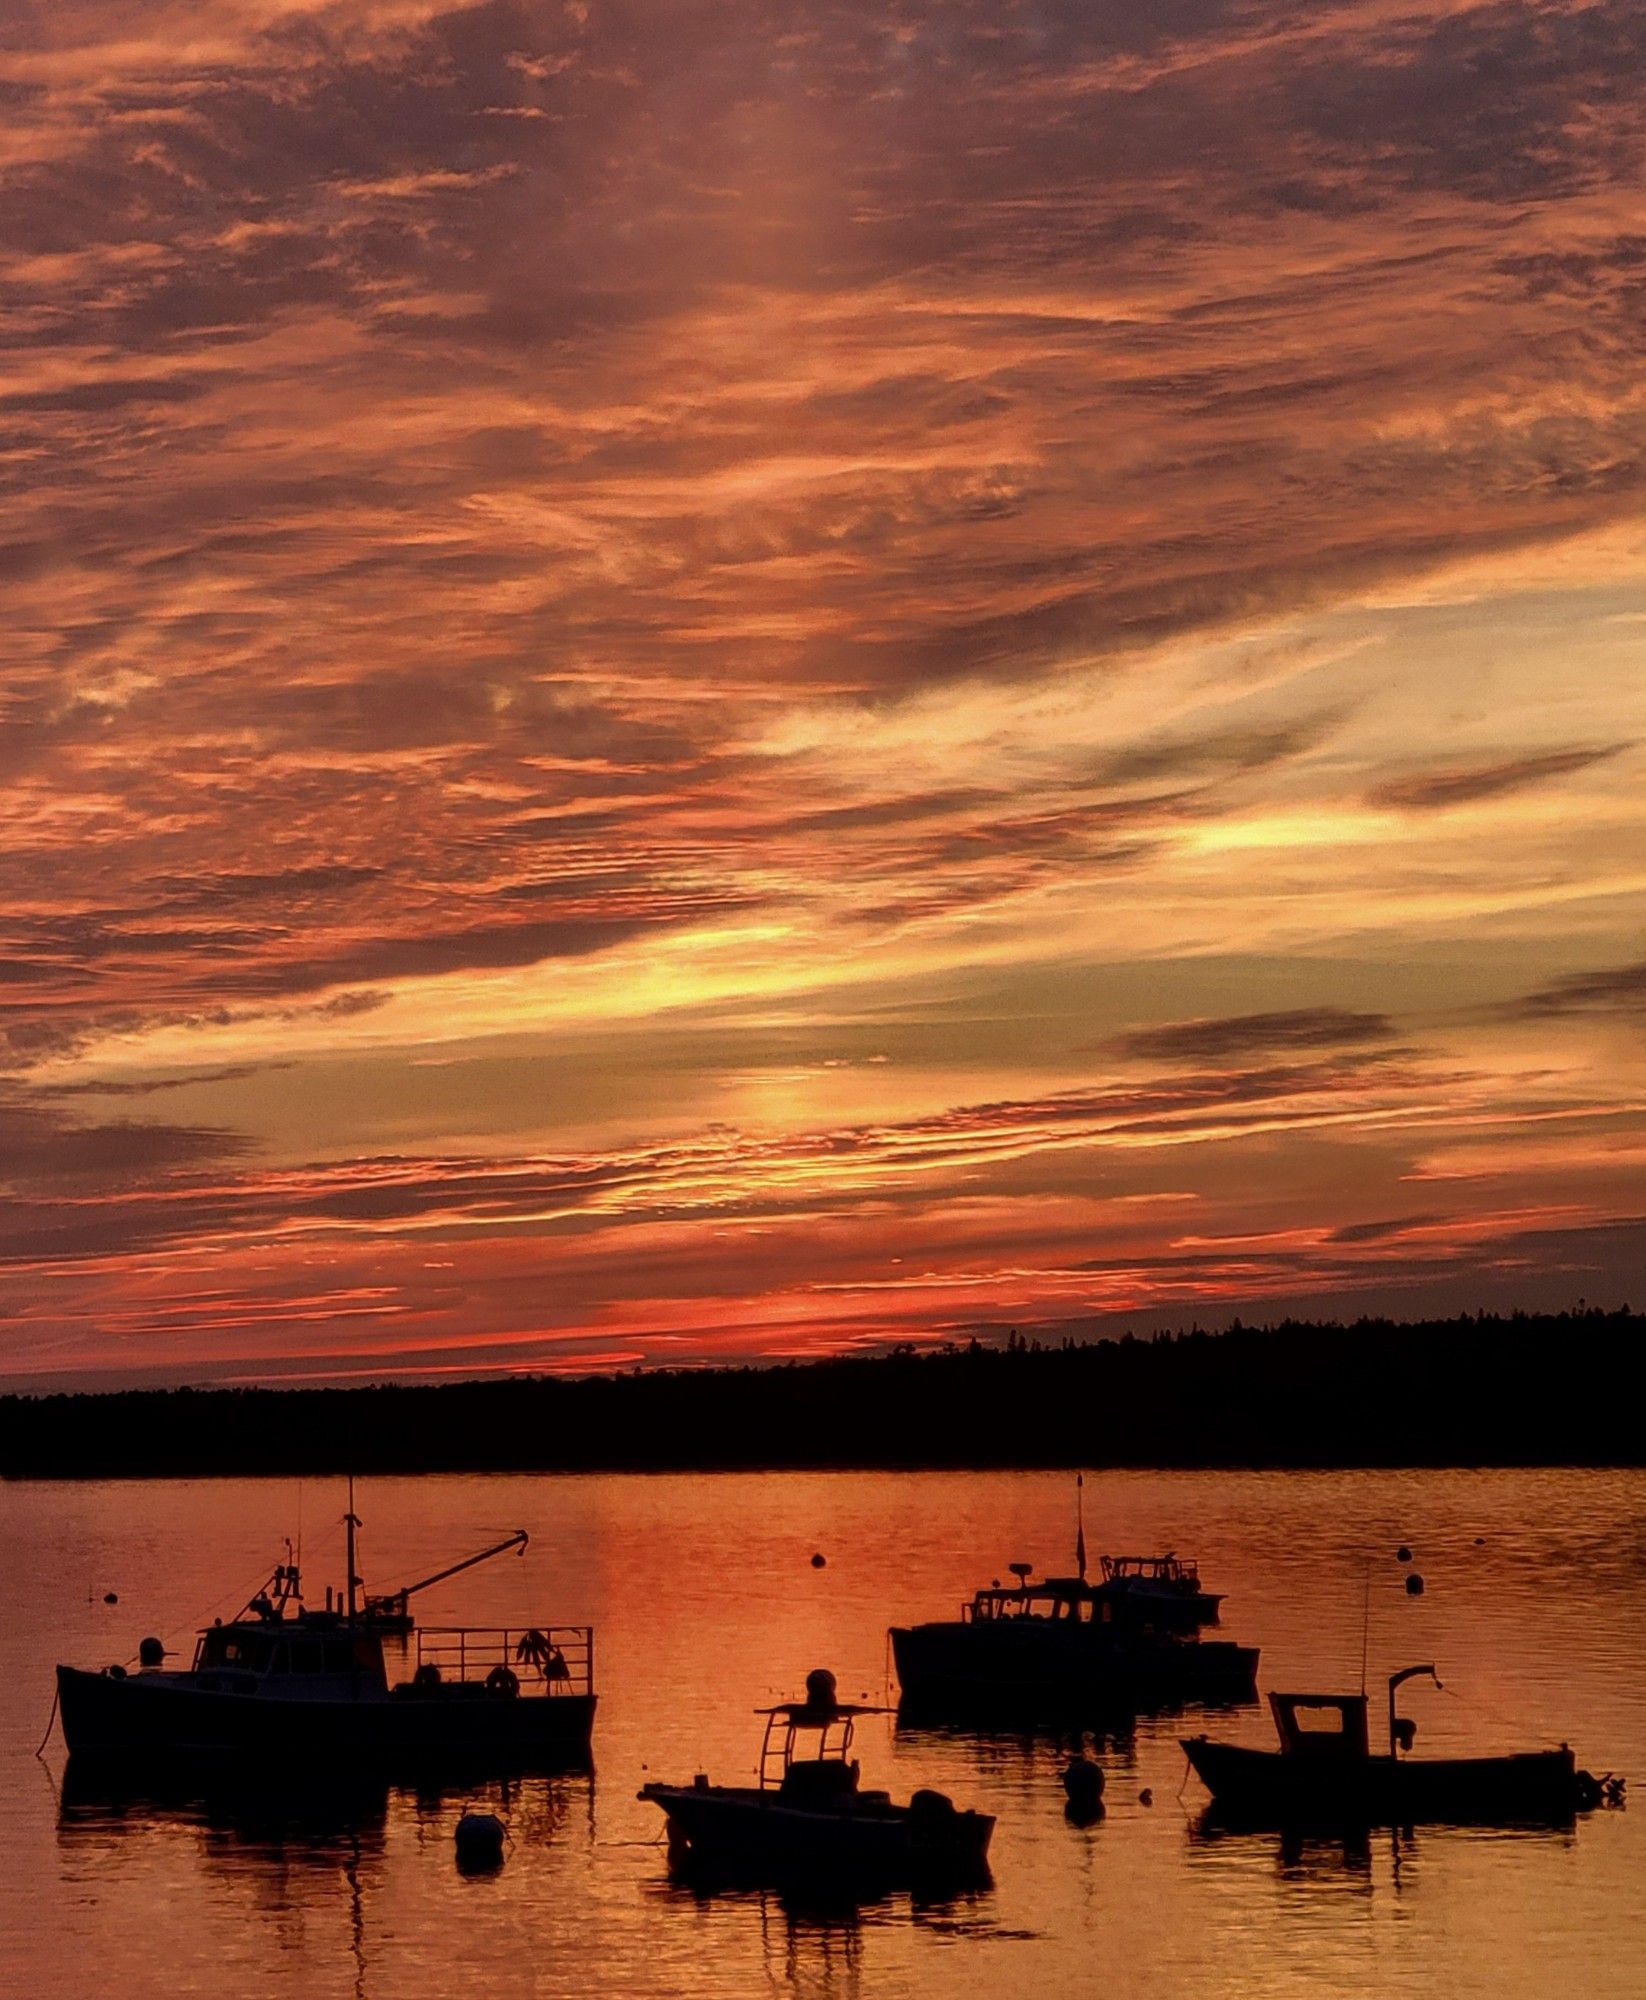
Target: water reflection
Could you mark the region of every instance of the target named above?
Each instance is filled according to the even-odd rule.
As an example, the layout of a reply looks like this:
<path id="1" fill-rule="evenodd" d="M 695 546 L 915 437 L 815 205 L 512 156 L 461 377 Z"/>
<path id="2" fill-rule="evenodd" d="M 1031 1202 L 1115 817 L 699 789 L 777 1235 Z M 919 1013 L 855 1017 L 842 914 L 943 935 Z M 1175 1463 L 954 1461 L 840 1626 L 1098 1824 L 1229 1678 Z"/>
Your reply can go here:
<path id="1" fill-rule="evenodd" d="M 938 1899 L 699 1888 L 669 1879 L 655 1812 L 635 1796 L 649 1770 L 746 1769 L 750 1712 L 783 1692 L 791 1672 L 828 1660 L 853 1691 L 877 1687 L 887 1620 L 912 1597 L 959 1596 L 986 1534 L 1033 1546 L 1061 1530 L 1067 1483 L 1049 1475 L 555 1481 L 551 1495 L 515 1481 L 401 1481 L 380 1500 L 385 1569 L 413 1573 L 424 1547 L 536 1508 L 562 1530 L 544 1541 L 545 1597 L 575 1605 L 601 1628 L 600 1798 L 587 1778 L 323 1787 L 126 1778 L 33 1763 L 58 1656 L 109 1657 L 109 1611 L 79 1577 L 85 1549 L 122 1585 L 120 1619 L 157 1547 L 169 1563 L 132 1629 L 170 1630 L 208 1601 L 249 1535 L 289 1523 L 290 1489 L 249 1483 L 220 1495 L 179 1484 L 51 1489 L 0 1482 L 0 1682 L 15 1693 L 0 1794 L 0 1988 L 52 2000 L 108 1989 L 144 1999 L 234 1986 L 273 2000 L 414 2000 L 449 1992 L 621 1993 L 628 2000 L 945 2000 L 959 1985 L 1050 2000 L 1140 2000 L 1373 1993 L 1381 2000 L 1546 2000 L 1550 1993 L 1635 1991 L 1645 1938 L 1641 1814 L 1609 1813 L 1552 1833 L 1423 1827 L 1417 1835 L 1248 1832 L 1211 1823 L 1178 1741 L 1202 1723 L 1119 1716 L 868 1723 L 865 1761 L 896 1797 L 928 1785 L 997 1818 L 990 1890 Z M 1242 1633 L 1264 1646 L 1265 1685 L 1353 1685 L 1360 1671 L 1366 1550 L 1421 1536 L 1427 1594 L 1372 1606 L 1372 1654 L 1459 1661 L 1460 1698 L 1436 1703 L 1424 1736 L 1440 1756 L 1569 1736 L 1595 1767 L 1646 1768 L 1645 1631 L 1637 1552 L 1646 1476 L 1522 1474 L 1115 1476 L 1100 1487 L 1113 1541 L 1214 1552 Z M 501 1872 L 466 1878 L 456 1866 L 454 1827 L 466 1807 L 498 1812 L 511 1831 Z M 1071 1828 L 1061 1774 L 1076 1752 L 1104 1768 L 1106 1819 Z M 480 1569 L 461 1610 L 475 1622 L 506 1623 L 514 1574 Z M 1250 1707 L 1208 1731 L 1266 1747 L 1267 1718 Z"/>
<path id="2" fill-rule="evenodd" d="M 813 1910 L 770 1894 L 761 1897 L 759 1908 L 759 1934 L 767 1978 L 803 2000 L 858 2000 L 863 1964 L 862 1914 L 860 1909 Z"/>
<path id="3" fill-rule="evenodd" d="M 576 1815 L 593 1841 L 593 1773 L 479 1778 L 463 1772 L 399 1782 L 368 1772 L 296 1776 L 206 1768 L 165 1771 L 68 1759 L 58 1789 L 59 1840 L 157 1828 L 196 1831 L 206 1847 L 276 1850 L 293 1862 L 332 1866 L 339 1849 L 382 1846 L 393 1800 L 399 1813 L 422 1832 L 442 1828 L 463 1810 L 494 1812 L 503 1819 L 515 1840 L 552 1841 Z"/>
<path id="4" fill-rule="evenodd" d="M 1296 1828 L 1282 1830 L 1241 1828 L 1221 1819 L 1209 1808 L 1189 1823 L 1187 1836 L 1191 1854 L 1197 1849 L 1217 1849 L 1225 1860 L 1244 1858 L 1266 1862 L 1281 1879 L 1341 1878 L 1353 1886 L 1371 1887 L 1373 1834 L 1366 1828 L 1322 1832 Z"/>
<path id="5" fill-rule="evenodd" d="M 571 1846 L 586 1854 L 595 1846 L 593 1774 L 488 1778 L 462 1773 L 397 1782 L 380 1775 L 353 1773 L 321 1777 L 199 1769 L 135 1769 L 70 1758 L 57 1787 L 57 1843 L 67 1863 L 82 1860 L 103 1868 L 123 1853 L 166 1901 L 191 1895 L 190 1878 L 203 1868 L 293 1949 L 308 1949 L 308 1918 L 335 1886 L 341 1886 L 352 1995 L 368 2000 L 375 1933 L 392 1928 L 397 1901 L 390 1849 L 408 1841 L 458 1878 L 462 1877 L 452 1833 L 464 1811 L 495 1813 L 508 1828 L 508 1855 L 532 1856 Z"/>
<path id="6" fill-rule="evenodd" d="M 479 1780 L 466 1775 L 396 1784 L 379 1775 L 357 1773 L 295 1779 L 271 1773 L 133 1770 L 70 1758 L 58 1788 L 57 1837 L 65 1854 L 158 1833 L 189 1836 L 200 1860 L 251 1885 L 256 1900 L 273 1911 L 301 1899 L 304 1874 L 326 1881 L 343 1873 L 351 1895 L 351 1930 L 360 1932 L 362 1887 L 380 1873 L 392 1825 L 399 1823 L 420 1848 L 451 1847 L 455 1824 L 464 1812 L 492 1812 L 504 1823 L 510 1848 L 559 1842 L 575 1827 L 584 1848 L 594 1845 L 593 1775 Z"/>
<path id="7" fill-rule="evenodd" d="M 221 1774 L 133 1770 L 69 1758 L 59 1786 L 58 1832 L 61 1843 L 162 1829 L 193 1831 L 208 1854 L 243 1847 L 292 1863 L 333 1869 L 341 1852 L 381 1847 L 385 1835 L 390 1789 L 387 1781 L 357 1774 L 293 1783 L 272 1775 L 255 1780 Z"/>
<path id="8" fill-rule="evenodd" d="M 1419 1829 L 1390 1827 L 1256 1827 L 1233 1822 L 1210 1807 L 1190 1822 L 1186 1832 L 1190 1857 L 1265 1866 L 1275 1879 L 1285 1883 L 1315 1886 L 1336 1882 L 1369 1894 L 1378 1877 L 1398 1894 L 1425 1855 L 1441 1846 L 1464 1847 L 1519 1842 L 1561 1850 L 1575 1845 L 1576 1825 L 1448 1826 Z"/>
<path id="9" fill-rule="evenodd" d="M 913 1890 L 823 1878 L 776 1887 L 742 1883 L 675 1865 L 650 1888 L 665 1908 L 672 1903 L 754 1918 L 763 1970 L 771 1989 L 798 1996 L 829 1996 L 829 2000 L 853 2000 L 862 1991 L 868 1936 L 902 1928 L 943 1938 L 1010 1936 L 992 1918 L 993 1883 L 986 1870 L 967 1884 Z"/>

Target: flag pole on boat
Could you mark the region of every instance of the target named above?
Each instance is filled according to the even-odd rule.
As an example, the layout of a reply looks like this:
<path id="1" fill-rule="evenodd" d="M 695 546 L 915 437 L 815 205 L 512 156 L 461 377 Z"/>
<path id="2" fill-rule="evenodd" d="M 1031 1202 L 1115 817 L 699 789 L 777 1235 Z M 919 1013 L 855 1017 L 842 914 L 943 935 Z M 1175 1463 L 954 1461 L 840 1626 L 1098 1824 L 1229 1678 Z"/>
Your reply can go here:
<path id="1" fill-rule="evenodd" d="M 1078 1576 L 1083 1583 L 1087 1579 L 1087 1559 L 1083 1518 L 1083 1493 L 1084 1477 L 1082 1472 L 1077 1474 L 1077 1527 L 1076 1550 Z"/>

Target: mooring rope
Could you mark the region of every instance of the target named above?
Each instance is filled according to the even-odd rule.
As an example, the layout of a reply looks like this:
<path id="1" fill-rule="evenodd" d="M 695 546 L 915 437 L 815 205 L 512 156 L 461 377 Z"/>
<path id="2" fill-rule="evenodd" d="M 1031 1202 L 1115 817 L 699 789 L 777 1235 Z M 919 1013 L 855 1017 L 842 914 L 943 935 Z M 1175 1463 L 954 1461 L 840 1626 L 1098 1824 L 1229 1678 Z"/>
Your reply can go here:
<path id="1" fill-rule="evenodd" d="M 57 1720 L 61 1690 L 54 1689 L 54 1693 L 50 1716 L 45 1733 L 35 1753 L 37 1759 L 42 1757 L 45 1748 L 50 1739 Z"/>

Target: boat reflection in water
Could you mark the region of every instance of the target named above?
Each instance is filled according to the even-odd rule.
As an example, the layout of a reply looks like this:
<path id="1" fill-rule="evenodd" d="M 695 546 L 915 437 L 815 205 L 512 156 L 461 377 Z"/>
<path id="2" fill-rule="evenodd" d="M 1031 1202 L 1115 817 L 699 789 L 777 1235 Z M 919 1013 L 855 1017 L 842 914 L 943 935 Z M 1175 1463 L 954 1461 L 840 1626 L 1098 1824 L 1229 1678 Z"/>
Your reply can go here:
<path id="1" fill-rule="evenodd" d="M 1532 1843 L 1559 1849 L 1571 1848 L 1577 1838 L 1575 1820 L 1502 1824 L 1458 1823 L 1426 1826 L 1422 1831 L 1391 1826 L 1290 1824 L 1277 1827 L 1234 1824 L 1213 1805 L 1188 1822 L 1187 1839 L 1190 1862 L 1268 1862 L 1279 1882 L 1315 1887 L 1340 1885 L 1345 1892 L 1371 1895 L 1376 1884 L 1383 1883 L 1398 1893 L 1426 1853 L 1443 1841 L 1492 1840 Z"/>
<path id="2" fill-rule="evenodd" d="M 1256 1829 L 1231 1826 L 1209 1807 L 1188 1823 L 1187 1836 L 1191 1859 L 1267 1858 L 1282 1879 L 1304 1881 L 1341 1881 L 1347 1888 L 1371 1890 L 1373 1870 L 1373 1833 L 1369 1827 Z M 1398 1840 L 1399 1834 L 1383 1836 Z"/>
<path id="3" fill-rule="evenodd" d="M 208 1850 L 278 1851 L 283 1862 L 333 1867 L 339 1854 L 381 1850 L 392 1814 L 418 1822 L 443 1824 L 465 1809 L 494 1811 L 507 1819 L 517 1839 L 549 1840 L 565 1825 L 580 1801 L 592 1827 L 593 1773 L 504 1777 L 455 1767 L 438 1777 L 424 1770 L 415 1780 L 397 1781 L 378 1771 L 346 1770 L 334 1775 L 255 1774 L 216 1763 L 164 1771 L 71 1756 L 64 1767 L 58 1791 L 58 1835 L 61 1842 L 161 1829 L 198 1833 Z"/>
<path id="4" fill-rule="evenodd" d="M 94 1868 L 107 1881 L 115 1853 L 125 1856 L 162 1913 L 201 1894 L 231 1914 L 224 1942 L 306 1935 L 318 1914 L 329 1913 L 337 1927 L 324 1927 L 335 1955 L 347 1950 L 356 2000 L 378 1993 L 405 1993 L 404 1985 L 375 1979 L 404 1927 L 404 1903 L 393 1894 L 397 1850 L 452 1856 L 452 1833 L 464 1810 L 493 1811 L 505 1820 L 516 1848 L 534 1856 L 550 1854 L 579 1820 L 585 1824 L 581 1845 L 593 1845 L 593 1776 L 486 1778 L 470 1772 L 400 1784 L 376 1772 L 253 1774 L 219 1762 L 165 1770 L 70 1757 L 58 1790 L 57 1843 L 79 1874 Z M 440 1906 L 441 1884 L 424 1875 L 418 1901 L 426 1909 Z M 132 1965 L 105 1989 L 145 1993 L 163 1988 L 131 1983 Z M 452 1894 L 474 1874 L 459 1857 L 447 1866 Z M 342 1958 L 334 1956 L 313 1992 L 333 1992 Z M 167 1976 L 166 1992 L 206 1990 Z M 245 1972 L 223 1967 L 228 1984 L 245 1983 Z"/>
<path id="5" fill-rule="evenodd" d="M 854 1996 L 867 1991 L 876 1968 L 872 1942 L 877 1935 L 900 1930 L 922 1932 L 942 1941 L 1001 1936 L 991 1912 L 994 1899 L 990 1885 L 902 1888 L 827 1878 L 806 1883 L 790 1881 L 780 1887 L 715 1880 L 696 1871 L 675 1869 L 645 1885 L 647 1895 L 662 1903 L 696 1905 L 705 1915 L 710 1904 L 723 1919 L 754 1921 L 762 1969 L 770 1990 L 794 1996 Z"/>
<path id="6" fill-rule="evenodd" d="M 207 1849 L 277 1850 L 284 1862 L 333 1868 L 340 1853 L 382 1849 L 392 1788 L 386 1778 L 357 1772 L 294 1781 L 270 1774 L 260 1778 L 206 1767 L 164 1770 L 156 1766 L 136 1767 L 71 1755 L 63 1770 L 59 1792 L 58 1832 L 61 1841 L 166 1829 L 196 1832 Z"/>

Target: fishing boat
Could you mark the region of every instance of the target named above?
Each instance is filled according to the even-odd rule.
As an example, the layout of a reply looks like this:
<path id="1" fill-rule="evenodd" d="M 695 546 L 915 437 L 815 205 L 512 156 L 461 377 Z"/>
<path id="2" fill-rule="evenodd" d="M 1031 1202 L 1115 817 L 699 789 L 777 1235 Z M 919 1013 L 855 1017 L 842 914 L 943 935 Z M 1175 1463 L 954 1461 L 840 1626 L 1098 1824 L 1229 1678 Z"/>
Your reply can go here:
<path id="1" fill-rule="evenodd" d="M 1259 1650 L 1225 1641 L 1203 1640 L 1155 1617 L 1147 1599 L 1077 1575 L 1033 1580 L 1030 1564 L 1010 1565 L 1015 1583 L 978 1589 L 957 1618 L 891 1629 L 890 1638 L 904 1709 L 942 1715 L 988 1710 L 1030 1713 L 1133 1711 L 1192 1703 L 1237 1702 L 1254 1696 Z"/>
<path id="2" fill-rule="evenodd" d="M 1388 1677 L 1388 1751 L 1372 1752 L 1367 1695 L 1271 1693 L 1268 1701 L 1281 1747 L 1270 1752 L 1214 1741 L 1202 1734 L 1183 1740 L 1190 1764 L 1212 1795 L 1214 1810 L 1232 1822 L 1255 1827 L 1283 1827 L 1294 1822 L 1402 1826 L 1425 1822 L 1552 1822 L 1621 1798 L 1623 1781 L 1579 1770 L 1570 1747 L 1470 1758 L 1410 1758 L 1417 1725 L 1397 1711 L 1397 1690 L 1413 1677 L 1428 1676 L 1441 1686 L 1432 1663 L 1404 1668 Z"/>
<path id="3" fill-rule="evenodd" d="M 959 1618 L 891 1628 L 889 1635 L 906 1719 L 929 1716 L 934 1719 L 1127 1714 L 1194 1703 L 1221 1704 L 1254 1698 L 1259 1650 L 1199 1636 L 1200 1625 L 1215 1619 L 1222 1599 L 1200 1590 L 1198 1568 L 1174 1556 L 1100 1556 L 1101 1581 L 1088 1578 L 1083 1473 L 1075 1481 L 1075 1574 L 1033 1580 L 1032 1564 L 1010 1563 L 1013 1585 L 995 1579 L 960 1608 Z"/>
<path id="4" fill-rule="evenodd" d="M 280 1759 L 283 1771 L 334 1771 L 344 1763 L 456 1761 L 525 1769 L 575 1767 L 587 1761 L 595 1705 L 592 1627 L 529 1623 L 514 1627 L 443 1627 L 420 1631 L 407 1678 L 390 1684 L 380 1632 L 361 1615 L 351 1488 L 347 1527 L 347 1586 L 321 1610 L 304 1607 L 298 1565 L 282 1562 L 238 1615 L 200 1631 L 189 1668 L 172 1669 L 159 1639 L 143 1640 L 135 1672 L 120 1664 L 97 1670 L 58 1665 L 56 1690 L 64 1737 L 72 1757 L 146 1762 L 221 1758 Z"/>
<path id="5" fill-rule="evenodd" d="M 858 1761 L 849 1757 L 857 1717 L 885 1711 L 838 1700 L 833 1673 L 821 1668 L 807 1675 L 805 1698 L 758 1710 L 766 1719 L 756 1786 L 714 1785 L 701 1773 L 688 1786 L 648 1782 L 637 1795 L 666 1813 L 671 1862 L 679 1869 L 743 1880 L 782 1882 L 813 1877 L 863 1879 L 888 1884 L 933 1880 L 959 1883 L 983 1876 L 994 1818 L 956 1807 L 946 1795 L 918 1789 L 907 1804 L 895 1804 L 887 1792 L 860 1788 Z"/>
<path id="6" fill-rule="evenodd" d="M 1112 1599 L 1125 1601 L 1162 1630 L 1192 1631 L 1218 1622 L 1222 1595 L 1203 1590 L 1196 1562 L 1182 1560 L 1169 1551 L 1159 1555 L 1102 1555 L 1099 1559 L 1103 1579 L 1102 1590 Z"/>

